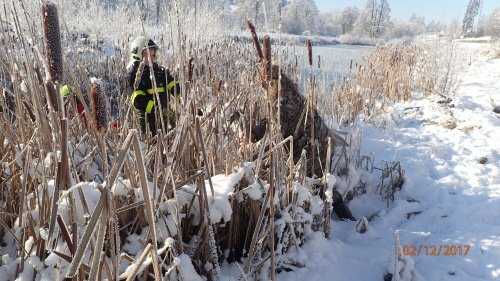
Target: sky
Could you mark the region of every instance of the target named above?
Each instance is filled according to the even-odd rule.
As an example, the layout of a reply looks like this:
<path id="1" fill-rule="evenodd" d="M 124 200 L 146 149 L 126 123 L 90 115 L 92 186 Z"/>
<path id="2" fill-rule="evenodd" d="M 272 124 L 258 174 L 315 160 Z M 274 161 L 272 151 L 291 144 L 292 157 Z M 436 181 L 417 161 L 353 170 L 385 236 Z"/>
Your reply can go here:
<path id="1" fill-rule="evenodd" d="M 432 20 L 444 23 L 448 23 L 455 19 L 462 20 L 464 14 L 469 1 L 470 0 L 388 0 L 391 10 L 391 17 L 394 19 L 406 20 L 414 13 L 425 18 L 427 23 Z M 362 8 L 366 2 L 366 0 L 316 0 L 317 6 L 320 11 L 328 11 L 342 9 L 348 6 L 355 6 Z M 482 14 L 486 16 L 496 7 L 500 6 L 500 0 L 483 0 Z"/>

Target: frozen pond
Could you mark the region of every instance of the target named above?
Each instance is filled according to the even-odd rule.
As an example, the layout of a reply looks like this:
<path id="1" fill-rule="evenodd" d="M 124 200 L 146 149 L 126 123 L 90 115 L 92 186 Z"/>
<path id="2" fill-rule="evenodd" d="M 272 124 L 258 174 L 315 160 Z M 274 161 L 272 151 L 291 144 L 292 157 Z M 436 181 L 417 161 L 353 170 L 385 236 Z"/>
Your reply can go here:
<path id="1" fill-rule="evenodd" d="M 339 44 L 340 45 L 322 46 L 312 46 L 312 52 L 313 62 L 312 67 L 309 67 L 307 48 L 300 46 L 273 46 L 281 53 L 285 52 L 287 57 L 290 62 L 295 60 L 295 54 L 297 58 L 298 65 L 302 67 L 301 74 L 299 78 L 299 86 L 303 87 L 308 79 L 310 71 L 316 78 L 316 80 L 320 87 L 326 86 L 330 89 L 333 84 L 342 83 L 345 77 L 354 75 L 357 65 L 362 63 L 362 59 L 372 47 L 368 46 L 345 45 Z"/>

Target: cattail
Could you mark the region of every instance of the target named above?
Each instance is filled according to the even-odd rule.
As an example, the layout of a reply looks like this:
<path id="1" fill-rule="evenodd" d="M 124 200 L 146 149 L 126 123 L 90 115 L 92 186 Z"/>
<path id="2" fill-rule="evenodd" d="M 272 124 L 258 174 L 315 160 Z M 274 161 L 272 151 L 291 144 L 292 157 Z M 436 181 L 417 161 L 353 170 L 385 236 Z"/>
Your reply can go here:
<path id="1" fill-rule="evenodd" d="M 269 82 L 271 79 L 271 48 L 270 37 L 267 35 L 265 35 L 263 41 L 263 49 L 264 53 L 263 60 L 263 77 L 265 82 Z"/>
<path id="2" fill-rule="evenodd" d="M 310 66 L 312 66 L 312 43 L 310 39 L 309 38 L 307 42 L 308 56 L 308 61 Z"/>
<path id="3" fill-rule="evenodd" d="M 107 120 L 106 103 L 104 95 L 102 90 L 103 88 L 102 82 L 98 79 L 94 78 L 91 80 L 92 84 L 90 91 L 90 97 L 92 112 L 92 118 L 96 127 L 97 131 L 101 133 L 105 132 L 107 125 Z"/>
<path id="4" fill-rule="evenodd" d="M 262 61 L 263 57 L 262 51 L 258 39 L 255 28 L 251 21 L 249 19 L 247 22 L 248 28 L 249 28 L 252 35 L 252 39 L 258 54 L 259 61 Z"/>
<path id="5" fill-rule="evenodd" d="M 42 6 L 42 20 L 44 37 L 44 41 L 46 53 L 49 76 L 51 81 L 55 83 L 56 81 L 61 82 L 63 79 L 63 66 L 62 51 L 60 35 L 58 16 L 57 9 L 56 5 L 52 3 L 43 3 Z"/>
<path id="6" fill-rule="evenodd" d="M 32 122 L 35 122 L 36 121 L 36 117 L 33 111 L 31 106 L 26 100 L 22 100 L 22 102 Z M 13 112 L 12 110 L 11 112 Z"/>
<path id="7" fill-rule="evenodd" d="M 53 110 L 57 112 L 59 111 L 57 91 L 55 86 L 53 82 L 50 80 L 46 80 L 45 85 L 44 83 L 45 87 L 46 97 L 49 102 L 49 103 Z"/>
<path id="8" fill-rule="evenodd" d="M 135 91 L 138 87 L 142 77 L 142 75 L 145 65 L 144 61 L 141 61 L 138 67 L 136 74 L 136 78 L 134 82 L 134 89 Z"/>
<path id="9" fill-rule="evenodd" d="M 40 68 L 37 66 L 35 66 L 34 69 L 38 82 L 40 85 L 43 84 L 43 77 L 41 73 Z"/>
<path id="10" fill-rule="evenodd" d="M 192 57 L 191 56 L 189 60 L 188 75 L 188 81 L 192 81 L 193 71 L 193 64 L 194 58 Z"/>

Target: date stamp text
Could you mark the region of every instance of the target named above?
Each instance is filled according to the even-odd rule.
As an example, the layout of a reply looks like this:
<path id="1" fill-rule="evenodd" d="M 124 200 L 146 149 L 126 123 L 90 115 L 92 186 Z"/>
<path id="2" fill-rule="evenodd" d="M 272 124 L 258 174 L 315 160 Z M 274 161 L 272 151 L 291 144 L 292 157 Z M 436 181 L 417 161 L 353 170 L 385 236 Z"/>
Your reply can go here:
<path id="1" fill-rule="evenodd" d="M 403 245 L 402 250 L 403 255 L 412 256 L 467 256 L 471 249 L 471 245 L 464 244 L 466 245 Z"/>

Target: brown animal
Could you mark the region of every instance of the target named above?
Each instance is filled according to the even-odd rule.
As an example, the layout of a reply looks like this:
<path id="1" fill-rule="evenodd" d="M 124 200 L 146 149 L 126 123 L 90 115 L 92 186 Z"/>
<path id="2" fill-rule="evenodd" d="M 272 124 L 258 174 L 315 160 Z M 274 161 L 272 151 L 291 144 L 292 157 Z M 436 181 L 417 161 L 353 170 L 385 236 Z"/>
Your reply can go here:
<path id="1" fill-rule="evenodd" d="M 308 111 L 305 97 L 300 94 L 296 84 L 281 70 L 280 91 L 282 92 L 278 93 L 279 69 L 277 65 L 272 65 L 271 80 L 263 83 L 263 87 L 268 90 L 269 100 L 277 106 L 278 95 L 280 98 L 280 114 L 281 132 L 284 139 L 292 135 L 293 141 L 294 162 L 299 160 L 303 149 L 305 149 L 309 168 L 314 164 L 314 170 L 308 169 L 307 174 L 310 178 L 314 175 L 322 178 L 326 165 L 326 157 L 328 146 L 328 137 L 332 137 L 332 142 L 336 143 L 340 142 L 345 143 L 345 141 L 337 136 L 333 135 L 324 122 L 315 107 L 312 113 Z M 317 147 L 313 150 L 311 131 L 311 122 L 314 130 L 314 138 L 317 143 Z M 311 114 L 313 114 L 312 123 L 311 120 Z"/>
<path id="2" fill-rule="evenodd" d="M 293 137 L 293 156 L 295 163 L 299 160 L 304 149 L 306 151 L 307 165 L 307 175 L 310 177 L 315 176 L 322 177 L 326 166 L 326 161 L 332 161 L 326 158 L 328 147 L 328 137 L 331 137 L 333 143 L 346 145 L 345 140 L 331 131 L 323 121 L 318 112 L 315 108 L 306 114 L 307 109 L 306 100 L 299 92 L 296 84 L 281 70 L 281 79 L 279 79 L 280 70 L 277 65 L 273 65 L 269 76 L 263 73 L 262 77 L 270 77 L 270 81 L 264 81 L 262 85 L 264 89 L 268 90 L 268 98 L 273 104 L 278 105 L 278 97 L 280 97 L 280 114 L 281 132 L 284 138 L 291 136 Z M 341 194 L 335 190 L 333 196 L 333 202 L 334 212 L 342 219 L 356 220 L 353 216 L 348 207 L 344 202 Z M 259 124 L 253 127 L 251 139 L 254 142 L 260 140 L 264 135 L 266 123 L 263 119 Z M 311 126 L 313 126 L 314 138 L 316 141 L 316 147 L 312 146 Z"/>

